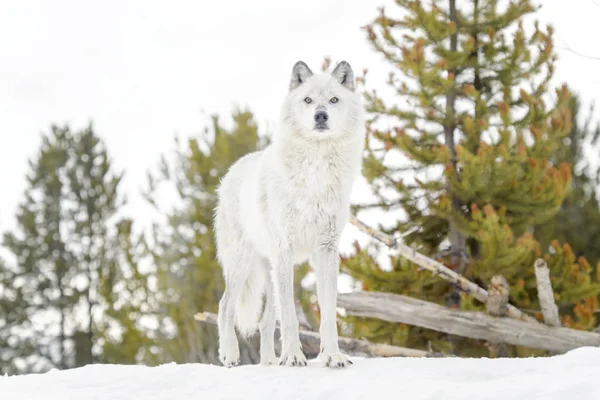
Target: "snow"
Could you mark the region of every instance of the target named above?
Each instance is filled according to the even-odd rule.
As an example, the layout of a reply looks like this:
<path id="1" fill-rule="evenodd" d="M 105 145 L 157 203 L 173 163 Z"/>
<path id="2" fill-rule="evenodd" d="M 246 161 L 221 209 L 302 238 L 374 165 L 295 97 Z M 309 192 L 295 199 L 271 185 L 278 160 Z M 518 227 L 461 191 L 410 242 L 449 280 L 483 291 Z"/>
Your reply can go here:
<path id="1" fill-rule="evenodd" d="M 262 399 L 365 399 L 380 398 L 421 399 L 471 399 L 475 400 L 494 399 L 561 399 L 600 400 L 600 348 L 587 347 L 575 350 L 563 355 L 544 358 L 498 359 L 418 358 L 353 359 L 355 364 L 344 370 L 336 370 L 323 367 L 317 360 L 309 360 L 309 366 L 305 368 L 249 365 L 228 369 L 220 366 L 197 364 L 167 364 L 155 367 L 114 365 L 93 365 L 65 371 L 53 370 L 44 374 L 0 377 L 0 400 L 30 400 L 101 399 L 122 400 L 141 399 L 146 400 L 173 399 Z"/>

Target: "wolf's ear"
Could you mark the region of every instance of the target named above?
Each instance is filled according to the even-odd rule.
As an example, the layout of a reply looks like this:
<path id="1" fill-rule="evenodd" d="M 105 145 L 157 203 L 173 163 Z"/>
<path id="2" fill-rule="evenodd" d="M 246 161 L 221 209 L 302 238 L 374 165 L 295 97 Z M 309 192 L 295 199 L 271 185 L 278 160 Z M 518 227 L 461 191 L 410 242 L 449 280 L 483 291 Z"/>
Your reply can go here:
<path id="1" fill-rule="evenodd" d="M 299 86 L 306 81 L 309 77 L 313 75 L 312 71 L 310 69 L 307 64 L 302 61 L 298 61 L 294 66 L 292 72 L 291 80 L 289 89 L 291 90 Z"/>
<path id="2" fill-rule="evenodd" d="M 331 74 L 340 84 L 348 88 L 349 90 L 354 91 L 355 86 L 354 83 L 354 76 L 353 71 L 349 63 L 345 61 L 341 61 L 334 69 Z"/>

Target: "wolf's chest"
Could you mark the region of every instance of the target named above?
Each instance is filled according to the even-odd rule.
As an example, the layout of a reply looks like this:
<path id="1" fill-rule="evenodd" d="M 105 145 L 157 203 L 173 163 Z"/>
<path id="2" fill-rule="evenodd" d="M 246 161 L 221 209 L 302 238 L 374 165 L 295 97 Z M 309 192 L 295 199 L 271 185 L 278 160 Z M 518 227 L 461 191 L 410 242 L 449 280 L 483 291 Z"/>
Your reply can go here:
<path id="1" fill-rule="evenodd" d="M 332 169 L 318 166 L 314 166 L 311 168 L 306 168 L 290 179 L 289 184 L 289 189 L 293 193 L 292 198 L 294 203 L 299 211 L 306 213 L 314 213 L 319 214 L 336 207 L 334 206 L 340 201 L 340 195 L 343 190 L 343 185 L 338 172 Z"/>
<path id="2" fill-rule="evenodd" d="M 312 238 L 328 225 L 330 220 L 338 213 L 343 204 L 342 188 L 337 180 L 331 176 L 315 174 L 293 182 L 290 182 L 292 189 L 291 195 L 288 199 L 287 216 L 288 225 L 295 234 L 296 238 L 299 242 L 311 241 Z"/>
<path id="3" fill-rule="evenodd" d="M 352 177 L 347 161 L 334 152 L 320 155 L 317 148 L 314 154 L 294 154 L 287 160 L 285 178 L 280 181 L 281 186 L 276 189 L 282 196 L 279 210 L 281 218 L 281 228 L 290 244 L 300 255 L 312 250 L 320 235 L 328 230 L 347 206 L 349 194 L 349 183 Z"/>

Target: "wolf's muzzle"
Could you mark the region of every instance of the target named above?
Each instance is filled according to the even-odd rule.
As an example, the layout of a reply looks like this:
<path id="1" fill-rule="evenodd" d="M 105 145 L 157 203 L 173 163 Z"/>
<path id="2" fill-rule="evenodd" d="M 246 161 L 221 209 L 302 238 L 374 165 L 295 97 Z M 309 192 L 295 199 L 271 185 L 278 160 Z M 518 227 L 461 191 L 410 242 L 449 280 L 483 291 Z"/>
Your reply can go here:
<path id="1" fill-rule="evenodd" d="M 328 119 L 328 114 L 323 111 L 319 111 L 315 114 L 314 118 L 315 122 L 315 129 L 320 130 L 328 129 L 327 123 Z"/>

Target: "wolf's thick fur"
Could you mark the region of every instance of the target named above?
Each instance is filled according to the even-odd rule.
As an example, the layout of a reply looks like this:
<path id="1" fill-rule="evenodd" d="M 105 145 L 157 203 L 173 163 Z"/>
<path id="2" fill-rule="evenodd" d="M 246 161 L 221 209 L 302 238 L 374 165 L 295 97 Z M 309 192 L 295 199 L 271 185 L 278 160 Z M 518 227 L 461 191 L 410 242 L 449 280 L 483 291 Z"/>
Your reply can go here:
<path id="1" fill-rule="evenodd" d="M 351 189 L 360 172 L 365 133 L 362 102 L 355 91 L 353 71 L 348 63 L 340 62 L 331 74 L 313 74 L 306 64 L 300 61 L 293 68 L 289 91 L 281 108 L 280 122 L 272 143 L 266 149 L 243 156 L 228 171 L 218 188 L 218 204 L 215 211 L 215 227 L 218 259 L 222 265 L 226 288 L 219 305 L 218 324 L 220 342 L 219 357 L 224 365 L 231 366 L 239 363 L 239 349 L 234 327 L 245 337 L 260 329 L 260 364 L 306 365 L 306 359 L 301 349 L 293 292 L 293 266 L 308 260 L 316 275 L 317 294 L 321 315 L 321 358 L 331 367 L 344 367 L 350 362 L 347 357 L 339 352 L 336 325 L 337 280 L 339 265 L 338 247 L 341 233 L 348 220 Z M 274 349 L 274 333 L 277 316 L 281 322 L 282 355 L 277 359 Z"/>

